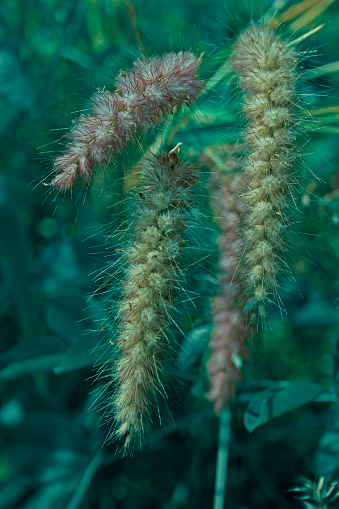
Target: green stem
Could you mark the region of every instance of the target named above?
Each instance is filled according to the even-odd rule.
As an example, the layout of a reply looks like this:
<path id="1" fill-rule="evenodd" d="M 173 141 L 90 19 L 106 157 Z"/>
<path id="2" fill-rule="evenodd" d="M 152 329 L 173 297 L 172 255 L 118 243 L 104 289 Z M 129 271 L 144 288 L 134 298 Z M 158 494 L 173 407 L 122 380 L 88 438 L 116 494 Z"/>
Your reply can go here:
<path id="1" fill-rule="evenodd" d="M 219 425 L 219 438 L 216 469 L 215 483 L 214 502 L 213 509 L 224 509 L 227 478 L 228 459 L 229 453 L 229 447 L 231 428 L 231 412 L 228 404 L 221 413 Z"/>

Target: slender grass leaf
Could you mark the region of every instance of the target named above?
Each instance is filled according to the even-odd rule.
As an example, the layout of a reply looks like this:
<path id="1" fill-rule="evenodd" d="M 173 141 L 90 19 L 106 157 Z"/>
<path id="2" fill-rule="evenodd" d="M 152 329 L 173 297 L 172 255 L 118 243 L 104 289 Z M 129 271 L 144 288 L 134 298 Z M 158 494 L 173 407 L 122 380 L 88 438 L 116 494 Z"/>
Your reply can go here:
<path id="1" fill-rule="evenodd" d="M 61 374 L 88 367 L 92 367 L 98 359 L 99 355 L 100 355 L 99 350 L 91 353 L 96 347 L 98 344 L 99 340 L 98 336 L 91 334 L 78 338 L 74 343 L 73 342 L 60 360 L 60 364 L 54 367 L 54 374 Z M 106 359 L 105 354 L 100 358 L 104 362 Z"/>
<path id="2" fill-rule="evenodd" d="M 0 379 L 7 379 L 7 380 L 19 378 L 25 376 L 30 375 L 44 371 L 52 370 L 56 366 L 59 364 L 63 357 L 63 353 L 57 353 L 55 354 L 47 355 L 38 357 L 31 359 L 27 359 L 11 363 L 0 371 Z"/>
<path id="3" fill-rule="evenodd" d="M 201 326 L 194 329 L 186 336 L 182 344 L 182 347 L 178 359 L 178 364 L 182 369 L 187 370 L 198 358 L 202 351 L 204 347 L 207 343 L 212 329 L 212 324 L 208 324 Z"/>
<path id="4" fill-rule="evenodd" d="M 316 68 L 308 70 L 303 74 L 303 78 L 306 79 L 310 79 L 314 78 L 328 74 L 339 71 L 339 61 L 335 61 L 337 62 L 332 62 Z"/>

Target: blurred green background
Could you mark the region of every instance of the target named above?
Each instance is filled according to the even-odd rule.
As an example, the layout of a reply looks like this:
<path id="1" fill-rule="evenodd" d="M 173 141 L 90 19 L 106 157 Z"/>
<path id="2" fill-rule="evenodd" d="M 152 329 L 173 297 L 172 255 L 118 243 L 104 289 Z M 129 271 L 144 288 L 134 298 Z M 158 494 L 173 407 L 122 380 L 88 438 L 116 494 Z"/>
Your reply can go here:
<path id="1" fill-rule="evenodd" d="M 62 150 L 62 137 L 79 111 L 88 107 L 89 99 L 97 87 L 111 87 L 120 67 L 128 67 L 143 46 L 151 54 L 182 48 L 204 53 L 203 78 L 207 80 L 222 61 L 232 38 L 253 18 L 286 3 L 286 9 L 295 2 L 246 1 L 194 0 L 153 1 L 147 0 L 2 0 L 0 4 L 0 273 L 0 392 L 1 398 L 0 507 L 4 509 L 73 509 L 80 508 L 187 509 L 213 506 L 215 466 L 218 443 L 218 421 L 204 395 L 208 387 L 204 367 L 210 319 L 206 304 L 213 291 L 213 255 L 210 267 L 200 264 L 191 287 L 201 293 L 200 309 L 192 311 L 183 328 L 196 330 L 183 340 L 189 356 L 179 353 L 180 379 L 170 387 L 168 403 L 172 416 L 163 408 L 163 427 L 155 424 L 141 452 L 124 458 L 114 445 L 101 448 L 109 427 L 98 425 L 100 410 L 93 409 L 101 382 L 94 380 L 92 366 L 98 355 L 88 353 L 102 339 L 99 325 L 105 316 L 103 299 L 96 295 L 89 297 L 99 284 L 92 281 L 115 257 L 116 241 L 105 242 L 102 225 L 112 220 L 110 232 L 119 224 L 120 208 L 115 205 L 122 191 L 118 174 L 103 191 L 96 186 L 86 194 L 77 188 L 72 196 L 53 196 L 46 185 L 54 156 Z M 252 356 L 244 368 L 244 378 L 233 403 L 226 500 L 228 508 L 240 509 L 301 507 L 287 490 L 297 484 L 299 476 L 316 477 L 323 474 L 335 481 L 339 476 L 339 411 L 334 401 L 314 402 L 286 414 L 248 434 L 242 422 L 247 403 L 258 391 L 297 379 L 316 383 L 328 388 L 337 385 L 339 314 L 339 97 L 339 72 L 319 74 L 303 84 L 304 103 L 315 113 L 304 150 L 307 180 L 301 203 L 299 255 L 291 264 L 296 280 L 286 282 L 292 291 L 282 295 L 288 315 L 274 314 L 266 332 L 257 334 L 251 342 Z M 233 143 L 238 139 L 237 103 L 228 104 L 232 90 L 222 82 L 202 106 L 214 118 L 209 122 L 190 121 L 171 143 L 182 141 L 197 152 L 215 145 Z M 305 69 L 338 61 L 339 2 L 308 2 L 323 7 L 307 29 L 326 23 L 325 27 L 300 45 L 311 52 L 304 63 Z M 216 232 L 205 224 L 203 233 L 215 241 Z"/>

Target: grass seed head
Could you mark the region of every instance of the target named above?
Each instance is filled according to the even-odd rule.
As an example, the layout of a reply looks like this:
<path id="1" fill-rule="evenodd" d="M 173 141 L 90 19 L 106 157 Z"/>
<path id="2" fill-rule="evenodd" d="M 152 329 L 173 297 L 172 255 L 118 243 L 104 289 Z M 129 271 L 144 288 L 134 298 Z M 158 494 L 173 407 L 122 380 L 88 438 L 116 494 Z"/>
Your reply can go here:
<path id="1" fill-rule="evenodd" d="M 238 38 L 234 45 L 231 62 L 238 77 L 239 85 L 243 93 L 243 113 L 246 123 L 243 133 L 244 150 L 242 181 L 240 192 L 244 205 L 240 221 L 241 225 L 242 249 L 241 263 L 242 285 L 246 301 L 246 311 L 249 320 L 255 323 L 266 320 L 268 307 L 271 301 L 276 301 L 280 277 L 286 264 L 285 257 L 290 229 L 290 218 L 295 200 L 295 193 L 299 178 L 294 168 L 299 151 L 297 147 L 297 127 L 298 121 L 296 104 L 296 54 L 294 49 L 266 25 L 252 23 Z"/>

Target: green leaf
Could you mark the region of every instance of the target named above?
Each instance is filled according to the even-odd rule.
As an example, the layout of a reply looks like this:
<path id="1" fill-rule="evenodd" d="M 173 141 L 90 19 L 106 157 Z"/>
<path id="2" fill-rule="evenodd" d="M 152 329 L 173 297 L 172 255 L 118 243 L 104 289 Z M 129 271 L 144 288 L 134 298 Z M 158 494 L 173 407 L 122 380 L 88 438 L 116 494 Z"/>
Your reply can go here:
<path id="1" fill-rule="evenodd" d="M 311 296 L 308 300 L 300 309 L 295 312 L 293 319 L 296 324 L 300 327 L 323 327 L 337 325 L 339 322 L 339 310 L 330 302 L 328 302 L 316 294 Z"/>
<path id="2" fill-rule="evenodd" d="M 88 55 L 79 49 L 74 46 L 67 46 L 66 48 L 62 49 L 61 54 L 64 59 L 68 60 L 76 65 L 90 70 L 94 68 L 95 64 L 93 60 L 90 55 Z"/>
<path id="3" fill-rule="evenodd" d="M 335 72 L 339 71 L 339 61 L 336 61 L 313 69 L 307 70 L 303 75 L 303 79 L 310 79 L 329 74 Z"/>
<path id="4" fill-rule="evenodd" d="M 329 391 L 325 388 L 317 384 L 305 382 L 295 382 L 284 388 L 269 389 L 255 396 L 251 401 L 247 408 L 244 418 L 244 425 L 250 433 L 260 426 L 279 416 L 289 412 L 309 402 L 319 400 L 322 395 L 330 395 Z M 330 401 L 334 398 L 332 395 Z"/>
<path id="5" fill-rule="evenodd" d="M 218 128 L 213 129 L 210 125 L 204 126 L 191 126 L 184 130 L 180 131 L 180 140 L 182 139 L 184 144 L 198 150 L 206 146 L 215 144 L 220 143 L 221 138 L 220 134 L 221 130 L 226 135 L 221 139 L 226 143 L 235 143 L 238 141 L 240 132 L 238 128 L 230 128 L 228 124 L 218 124 Z"/>
<path id="6" fill-rule="evenodd" d="M 103 461 L 103 456 L 100 449 L 93 457 L 84 472 L 79 482 L 78 482 L 76 490 L 74 492 L 72 497 L 67 506 L 67 509 L 77 509 L 80 505 L 91 483 L 94 476 L 98 469 L 101 465 Z"/>
<path id="7" fill-rule="evenodd" d="M 73 343 L 70 346 L 61 359 L 60 364 L 54 367 L 54 373 L 58 375 L 80 369 L 93 366 L 98 361 L 101 363 L 107 361 L 111 352 L 111 348 L 97 348 L 100 340 L 99 336 L 92 334 L 88 334 L 79 338 Z"/>
<path id="8" fill-rule="evenodd" d="M 56 365 L 57 366 L 63 357 L 63 353 L 57 353 L 55 354 L 40 356 L 35 358 L 23 360 L 11 363 L 0 371 L 0 379 L 13 379 L 53 369 Z"/>
<path id="9" fill-rule="evenodd" d="M 54 332 L 72 341 L 76 338 L 80 337 L 83 333 L 88 324 L 85 320 L 88 319 L 88 314 L 84 311 L 87 306 L 86 295 L 81 293 L 75 293 L 65 294 L 56 296 L 47 303 L 45 309 L 45 316 L 48 327 Z"/>
<path id="10" fill-rule="evenodd" d="M 60 374 L 69 372 L 91 366 L 94 364 L 95 360 L 93 356 L 91 356 L 90 351 L 95 346 L 91 338 L 85 336 L 77 339 L 69 348 L 60 360 L 60 364 L 56 366 L 53 370 L 55 374 Z"/>
<path id="11" fill-rule="evenodd" d="M 200 99 L 206 94 L 213 90 L 222 80 L 224 80 L 227 74 L 230 74 L 231 70 L 231 66 L 230 66 L 228 59 L 215 73 L 207 82 L 205 87 L 200 96 Z"/>
<path id="12" fill-rule="evenodd" d="M 318 475 L 332 476 L 334 472 L 336 472 L 339 466 L 339 431 L 337 423 L 334 429 L 327 431 L 322 437 L 319 444 L 318 449 L 315 456 L 315 470 Z"/>
<path id="13" fill-rule="evenodd" d="M 182 347 L 179 354 L 178 359 L 178 364 L 184 371 L 194 364 L 203 350 L 209 339 L 211 332 L 212 328 L 212 324 L 206 324 L 201 326 L 194 329 L 187 335 L 182 343 Z"/>

